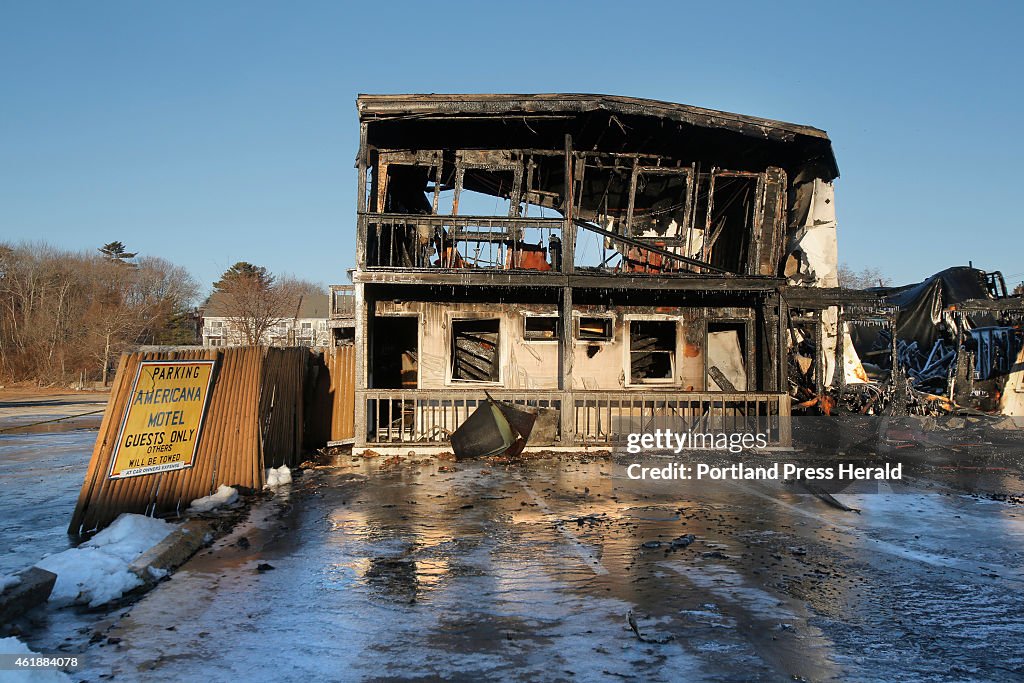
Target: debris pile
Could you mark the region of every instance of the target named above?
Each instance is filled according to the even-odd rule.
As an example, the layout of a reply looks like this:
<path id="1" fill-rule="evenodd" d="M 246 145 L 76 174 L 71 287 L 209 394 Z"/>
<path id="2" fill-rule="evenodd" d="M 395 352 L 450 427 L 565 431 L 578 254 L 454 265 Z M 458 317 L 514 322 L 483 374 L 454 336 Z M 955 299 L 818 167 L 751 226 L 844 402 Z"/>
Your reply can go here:
<path id="1" fill-rule="evenodd" d="M 935 415 L 954 413 L 1015 415 L 1024 405 L 1004 399 L 1024 380 L 1024 365 L 1019 360 L 1024 351 L 1024 296 L 1008 296 L 1000 272 L 987 273 L 972 267 L 953 267 L 937 273 L 921 283 L 900 287 L 882 287 L 859 291 L 844 290 L 847 301 L 841 296 L 830 303 L 843 315 L 842 334 L 833 334 L 835 359 L 829 357 L 826 307 L 811 315 L 794 315 L 790 324 L 789 381 L 797 409 L 829 415 L 836 411 L 864 414 Z M 875 297 L 866 305 L 863 296 Z"/>

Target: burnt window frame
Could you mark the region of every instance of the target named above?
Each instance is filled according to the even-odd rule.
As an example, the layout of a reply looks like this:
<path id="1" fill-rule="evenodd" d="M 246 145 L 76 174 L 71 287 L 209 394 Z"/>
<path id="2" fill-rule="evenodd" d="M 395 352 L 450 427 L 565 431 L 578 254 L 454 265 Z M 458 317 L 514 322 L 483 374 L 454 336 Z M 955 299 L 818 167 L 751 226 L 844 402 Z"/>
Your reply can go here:
<path id="1" fill-rule="evenodd" d="M 685 246 L 688 254 L 691 229 L 695 222 L 694 209 L 695 180 L 697 176 L 696 164 L 678 167 L 642 165 L 638 163 L 633 166 L 630 183 L 625 224 L 627 235 L 636 239 L 648 240 L 672 246 Z M 683 202 L 683 222 L 679 227 L 679 233 L 686 236 L 669 237 L 642 235 L 638 234 L 634 223 L 637 191 L 641 174 L 658 175 L 682 175 L 686 177 L 685 191 L 682 198 Z"/>
<path id="2" fill-rule="evenodd" d="M 562 336 L 562 327 L 560 317 L 557 313 L 550 313 L 552 314 L 524 312 L 522 315 L 522 338 L 524 342 L 532 343 L 560 343 Z M 527 327 L 527 321 L 531 319 L 549 319 L 554 320 L 555 324 L 554 337 L 532 337 Z"/>
<path id="3" fill-rule="evenodd" d="M 504 351 L 506 344 L 504 337 L 504 327 L 502 315 L 479 315 L 451 314 L 447 321 L 447 355 L 445 383 L 449 386 L 504 386 L 505 372 Z M 454 376 L 455 358 L 455 324 L 463 321 L 472 322 L 493 321 L 497 323 L 497 347 L 495 351 L 497 370 L 497 380 L 479 380 L 459 378 Z"/>
<path id="4" fill-rule="evenodd" d="M 422 150 L 416 151 L 394 150 L 381 150 L 377 152 L 375 162 L 371 165 L 372 172 L 370 194 L 370 213 L 383 214 L 387 199 L 387 192 L 389 180 L 388 169 L 391 166 L 423 167 L 434 170 L 433 178 L 434 190 L 431 202 L 432 208 L 431 215 L 437 215 L 444 169 L 443 150 Z M 428 171 L 428 181 L 430 176 Z"/>
<path id="5" fill-rule="evenodd" d="M 624 340 L 624 375 L 626 387 L 676 387 L 680 385 L 678 358 L 681 333 L 680 318 L 666 316 L 646 315 L 624 315 L 624 328 L 623 332 Z M 670 354 L 670 378 L 652 378 L 638 381 L 634 381 L 632 375 L 632 358 L 633 352 L 632 327 L 633 323 L 650 323 L 648 322 L 669 323 L 674 326 L 674 348 L 670 351 L 663 351 Z"/>
<path id="6" fill-rule="evenodd" d="M 614 232 L 619 229 L 623 235 L 629 235 L 628 219 L 629 209 L 632 198 L 632 173 L 638 159 L 622 155 L 617 155 L 600 152 L 578 152 L 573 154 L 573 215 L 581 215 L 588 212 L 583 209 L 583 202 L 587 187 L 586 183 L 590 181 L 588 173 L 608 174 L 608 179 L 605 185 L 605 193 L 602 194 L 604 211 L 608 209 L 607 194 L 613 183 L 613 179 L 617 179 L 622 188 L 622 197 L 624 205 L 615 209 L 622 214 L 616 215 L 600 212 L 601 202 L 594 209 L 594 221 Z M 609 226 L 608 218 L 613 222 Z M 601 222 L 600 217 L 606 219 Z"/>
<path id="7" fill-rule="evenodd" d="M 712 242 L 711 224 L 714 211 L 715 181 L 720 178 L 742 178 L 755 180 L 754 196 L 754 205 L 752 212 L 751 224 L 746 228 L 747 252 L 744 259 L 739 264 L 738 273 L 754 275 L 758 272 L 757 263 L 759 256 L 756 246 L 758 242 L 757 237 L 764 219 L 764 196 L 766 184 L 766 172 L 736 171 L 713 166 L 708 174 L 708 197 L 706 213 L 704 219 L 704 243 L 699 260 L 711 263 L 713 246 Z M 695 193 L 699 191 L 700 177 L 698 174 L 695 185 Z"/>
<path id="8" fill-rule="evenodd" d="M 585 344 L 610 344 L 615 342 L 615 316 L 612 314 L 586 314 L 574 313 L 573 318 L 573 339 L 574 343 Z M 583 319 L 597 319 L 606 321 L 608 329 L 608 334 L 606 337 L 594 339 L 584 338 L 580 336 L 581 328 L 581 323 Z"/>
<path id="9" fill-rule="evenodd" d="M 454 193 L 451 216 L 463 215 L 498 218 L 514 218 L 519 217 L 524 177 L 524 161 L 516 155 L 495 150 L 482 151 L 470 150 L 457 150 L 455 156 L 454 179 Z M 465 171 L 472 170 L 491 172 L 509 172 L 513 174 L 512 187 L 509 196 L 509 212 L 503 216 L 496 214 L 460 214 L 459 208 L 464 188 Z M 486 159 L 488 155 L 497 156 L 498 160 Z M 500 199 L 501 195 L 490 195 Z"/>

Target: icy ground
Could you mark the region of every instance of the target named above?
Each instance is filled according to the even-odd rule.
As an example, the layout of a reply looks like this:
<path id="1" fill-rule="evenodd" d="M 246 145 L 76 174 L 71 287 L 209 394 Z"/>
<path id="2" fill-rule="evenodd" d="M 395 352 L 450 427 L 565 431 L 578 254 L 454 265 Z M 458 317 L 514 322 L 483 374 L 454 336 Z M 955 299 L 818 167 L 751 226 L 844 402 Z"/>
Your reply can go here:
<path id="1" fill-rule="evenodd" d="M 44 555 L 65 550 L 70 546 L 67 530 L 86 472 L 97 432 L 93 430 L 78 429 L 69 431 L 46 433 L 29 433 L 13 432 L 0 434 L 0 574 L 15 574 L 38 562 Z"/>
<path id="2" fill-rule="evenodd" d="M 625 478 L 622 464 L 606 460 L 541 460 L 512 468 L 484 463 L 447 463 L 433 459 L 367 460 L 344 457 L 334 466 L 304 473 L 253 512 L 252 519 L 202 553 L 137 603 L 87 623 L 64 614 L 51 616 L 27 641 L 36 651 L 86 653 L 87 665 L 75 679 L 169 681 L 192 680 L 306 681 L 409 680 L 788 680 L 885 681 L 1020 680 L 1024 675 L 1024 508 L 935 488 L 843 498 L 863 514 L 840 511 L 779 484 L 635 483 Z M 643 639 L 636 638 L 626 619 L 631 610 Z"/>

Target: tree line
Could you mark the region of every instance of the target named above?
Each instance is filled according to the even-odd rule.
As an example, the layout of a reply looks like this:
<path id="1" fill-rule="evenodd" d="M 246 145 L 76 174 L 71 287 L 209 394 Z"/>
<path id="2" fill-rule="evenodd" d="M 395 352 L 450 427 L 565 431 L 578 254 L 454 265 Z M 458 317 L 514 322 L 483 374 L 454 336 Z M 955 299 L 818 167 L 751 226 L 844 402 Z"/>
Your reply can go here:
<path id="1" fill-rule="evenodd" d="M 33 381 L 43 385 L 66 385 L 82 381 L 107 383 L 120 354 L 143 345 L 197 344 L 197 309 L 200 287 L 193 277 L 183 268 L 164 259 L 128 252 L 122 242 L 107 243 L 93 252 L 69 251 L 41 242 L 13 244 L 0 242 L 0 383 Z M 261 267 L 241 262 L 229 268 L 214 285 L 233 322 L 238 319 L 246 343 L 260 343 L 263 333 L 295 309 L 298 296 L 324 292 L 318 285 L 291 278 L 277 278 Z"/>
<path id="2" fill-rule="evenodd" d="M 82 380 L 107 380 L 110 367 L 122 351 L 143 343 L 163 344 L 194 340 L 193 306 L 199 290 L 196 282 L 184 269 L 161 258 L 128 253 L 121 242 L 111 242 L 93 253 L 67 251 L 42 242 L 0 245 L 0 376 L 5 381 L 34 380 L 43 384 L 64 384 Z"/>

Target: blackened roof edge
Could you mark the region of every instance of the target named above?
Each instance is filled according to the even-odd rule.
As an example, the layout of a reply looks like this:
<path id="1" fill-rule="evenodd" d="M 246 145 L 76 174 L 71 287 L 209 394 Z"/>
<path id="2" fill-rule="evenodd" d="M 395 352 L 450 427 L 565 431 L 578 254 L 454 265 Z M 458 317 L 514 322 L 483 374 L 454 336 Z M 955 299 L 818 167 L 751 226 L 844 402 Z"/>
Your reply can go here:
<path id="1" fill-rule="evenodd" d="M 751 137 L 782 142 L 794 142 L 798 137 L 809 138 L 826 148 L 834 178 L 839 172 L 827 133 L 823 130 L 809 126 L 669 102 L 622 96 L 573 93 L 548 93 L 544 94 L 358 94 L 357 106 L 360 122 L 394 118 L 432 116 L 491 115 L 495 116 L 564 113 L 579 113 L 602 110 L 625 115 L 648 116 L 676 121 L 699 127 L 724 129 Z"/>

